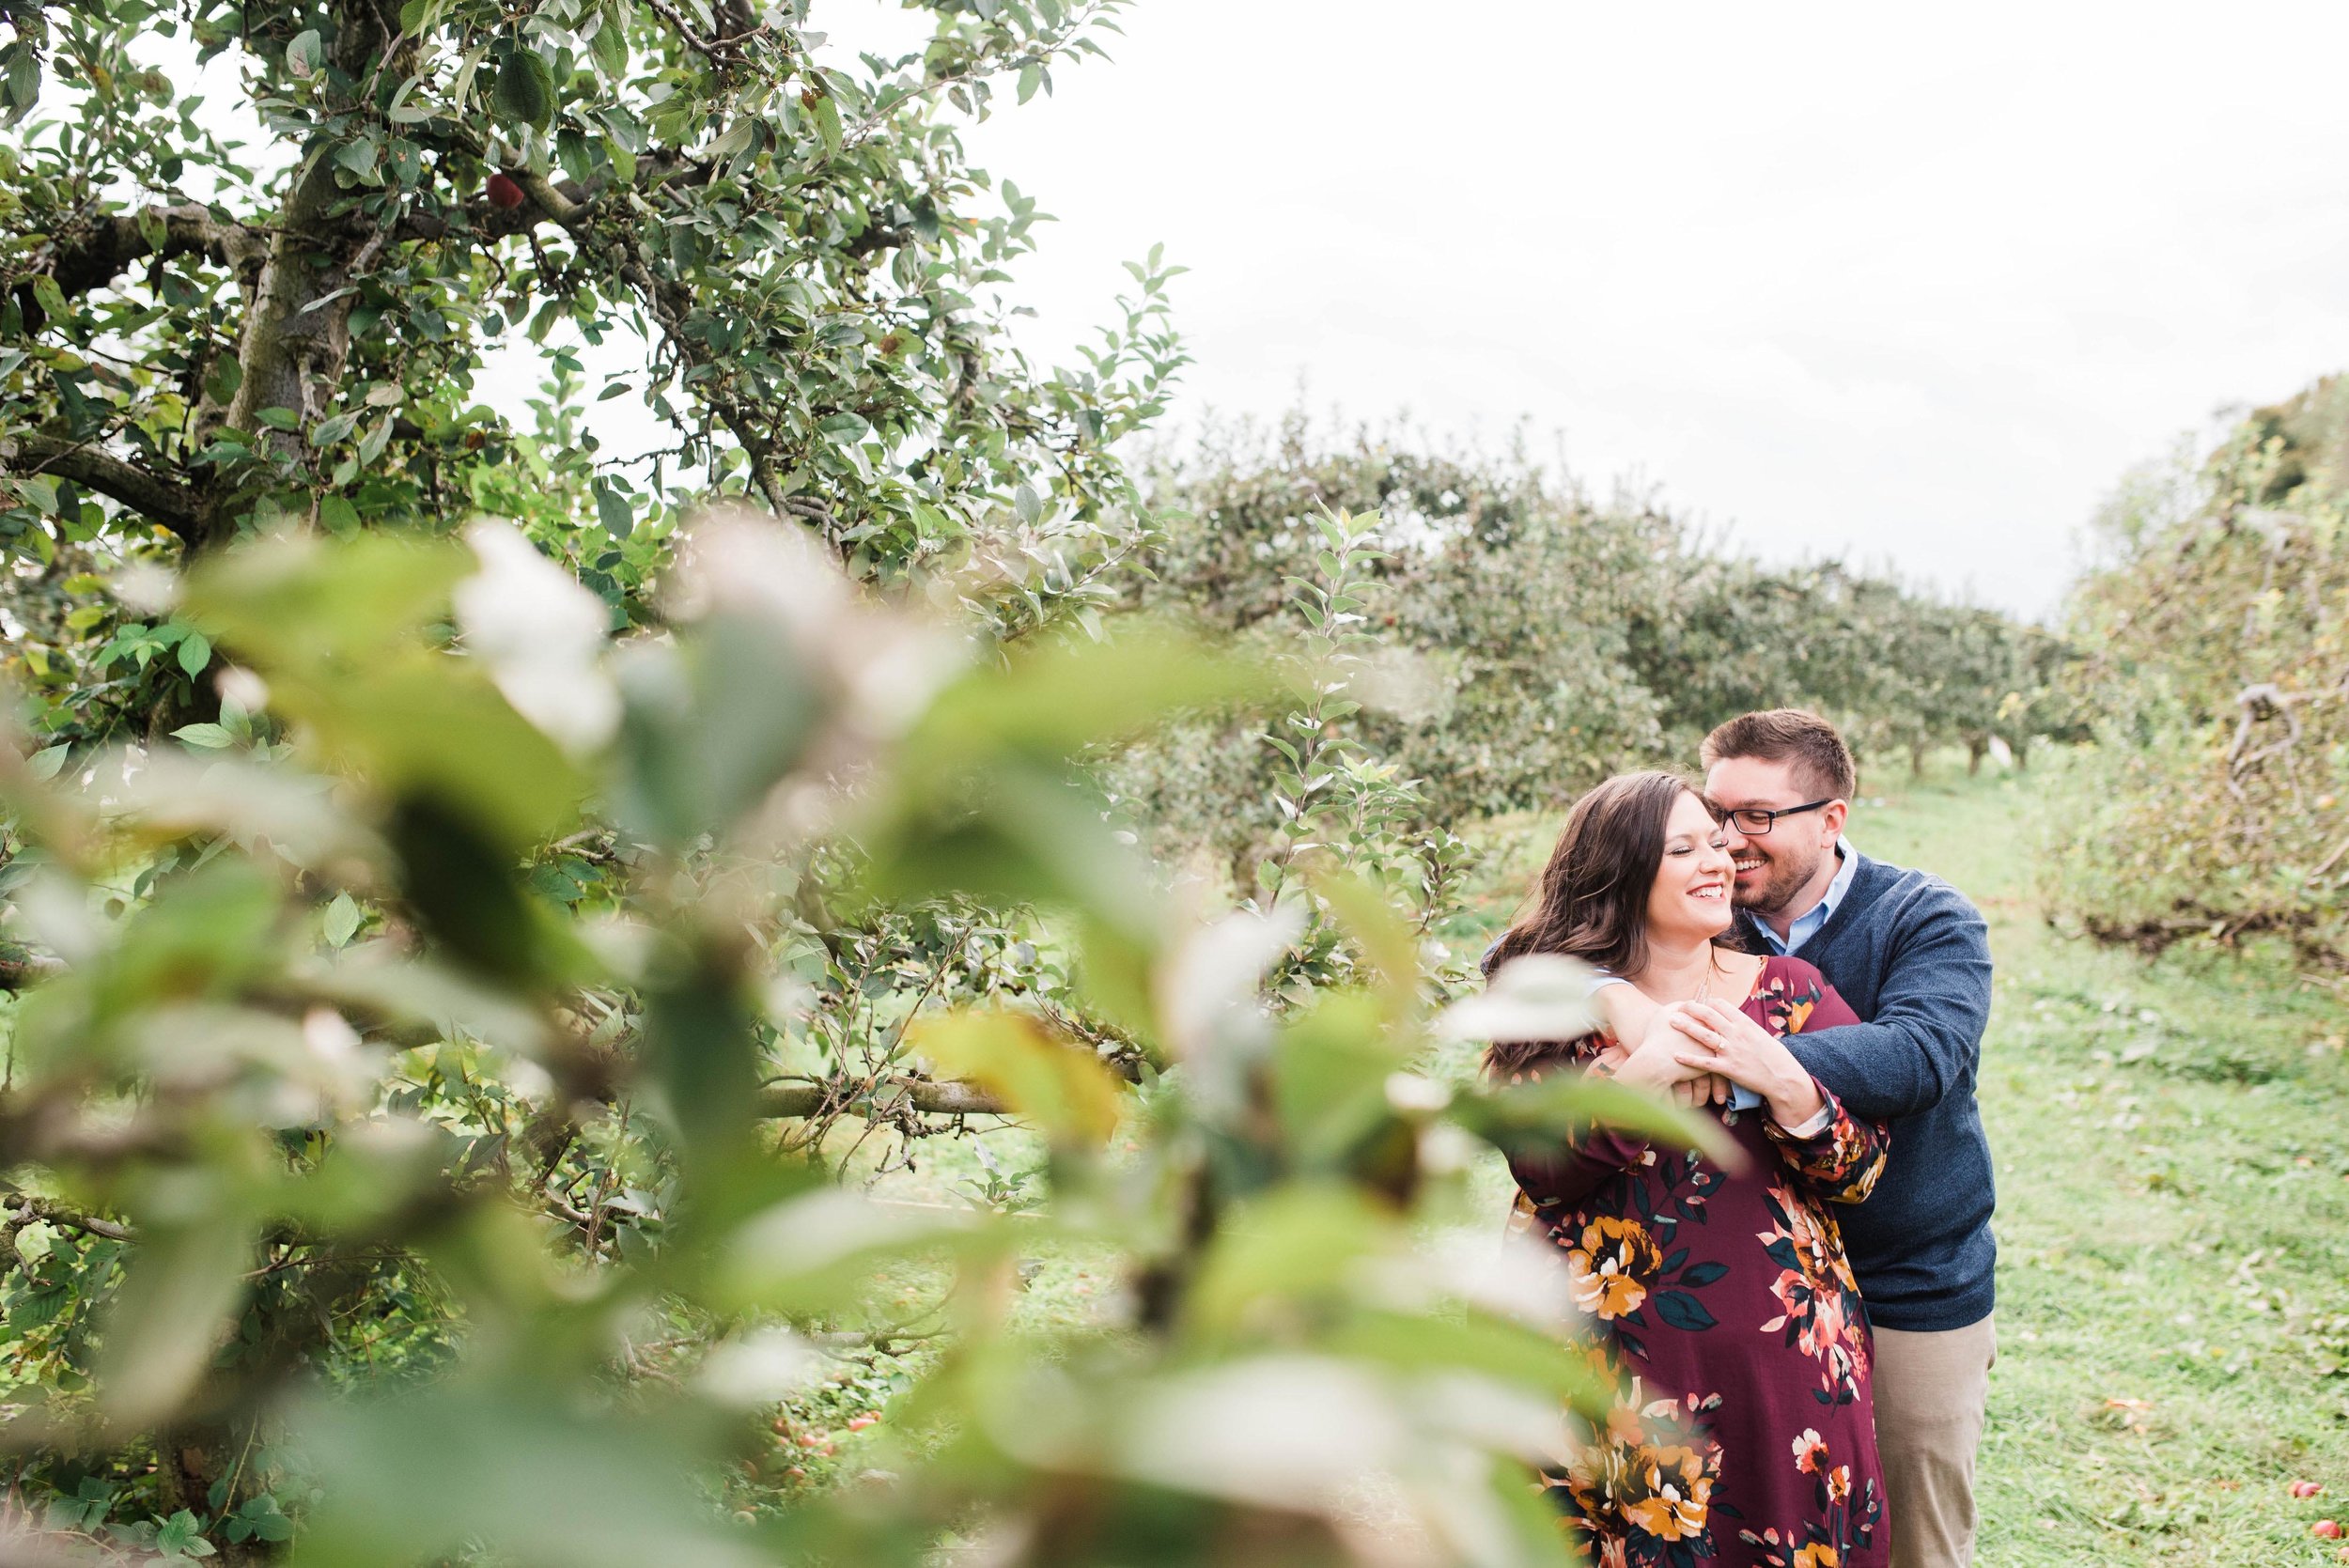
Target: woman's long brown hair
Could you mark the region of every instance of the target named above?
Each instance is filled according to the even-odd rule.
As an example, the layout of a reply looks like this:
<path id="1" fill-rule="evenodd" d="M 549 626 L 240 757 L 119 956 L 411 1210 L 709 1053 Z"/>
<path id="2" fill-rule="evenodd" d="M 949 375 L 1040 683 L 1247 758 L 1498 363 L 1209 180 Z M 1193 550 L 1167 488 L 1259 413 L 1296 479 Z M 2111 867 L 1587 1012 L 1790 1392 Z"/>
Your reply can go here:
<path id="1" fill-rule="evenodd" d="M 1571 955 L 1626 979 L 1641 971 L 1647 961 L 1646 908 L 1663 853 L 1670 815 L 1683 794 L 1700 794 L 1689 781 L 1671 772 L 1649 770 L 1618 775 L 1593 788 L 1576 801 L 1525 911 L 1487 953 L 1482 966 L 1487 977 L 1512 958 L 1532 953 Z M 1503 1079 L 1564 1050 L 1559 1042 L 1495 1043 L 1486 1053 L 1486 1071 Z"/>

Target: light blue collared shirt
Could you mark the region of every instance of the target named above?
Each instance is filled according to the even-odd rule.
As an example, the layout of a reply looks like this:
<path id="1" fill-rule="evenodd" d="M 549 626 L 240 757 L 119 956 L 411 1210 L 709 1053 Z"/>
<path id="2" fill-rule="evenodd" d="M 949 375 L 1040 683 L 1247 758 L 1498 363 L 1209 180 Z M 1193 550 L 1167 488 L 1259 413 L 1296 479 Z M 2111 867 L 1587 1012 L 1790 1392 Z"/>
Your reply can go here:
<path id="1" fill-rule="evenodd" d="M 1837 850 L 1841 862 L 1840 869 L 1818 904 L 1791 923 L 1786 937 L 1781 939 L 1775 928 L 1766 921 L 1756 919 L 1755 924 L 1765 940 L 1781 955 L 1793 955 L 1828 921 L 1849 890 L 1856 877 L 1858 856 L 1846 840 L 1839 839 Z"/>

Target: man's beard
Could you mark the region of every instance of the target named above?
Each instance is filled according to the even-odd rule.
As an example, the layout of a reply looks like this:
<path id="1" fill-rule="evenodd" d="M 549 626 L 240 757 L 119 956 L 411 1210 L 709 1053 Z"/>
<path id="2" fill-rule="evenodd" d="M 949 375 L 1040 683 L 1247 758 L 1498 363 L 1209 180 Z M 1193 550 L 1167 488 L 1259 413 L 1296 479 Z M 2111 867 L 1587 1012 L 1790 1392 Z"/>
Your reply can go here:
<path id="1" fill-rule="evenodd" d="M 1795 865 L 1778 857 L 1764 857 L 1762 883 L 1750 887 L 1742 881 L 1733 882 L 1732 902 L 1760 917 L 1771 916 L 1782 910 L 1818 871 L 1819 860 L 1814 857 L 1809 864 Z"/>

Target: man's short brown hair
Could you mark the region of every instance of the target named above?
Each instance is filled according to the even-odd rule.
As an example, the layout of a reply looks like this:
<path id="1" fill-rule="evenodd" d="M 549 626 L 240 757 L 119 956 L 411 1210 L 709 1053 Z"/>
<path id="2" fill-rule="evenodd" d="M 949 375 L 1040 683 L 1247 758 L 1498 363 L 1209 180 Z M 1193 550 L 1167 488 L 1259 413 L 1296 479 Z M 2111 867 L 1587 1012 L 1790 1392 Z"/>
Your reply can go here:
<path id="1" fill-rule="evenodd" d="M 1708 769 L 1719 761 L 1748 758 L 1795 765 L 1809 792 L 1848 800 L 1857 790 L 1856 768 L 1850 751 L 1834 726 L 1822 717 L 1802 709 L 1782 708 L 1747 713 L 1715 728 L 1703 740 L 1700 753 L 1703 765 Z"/>

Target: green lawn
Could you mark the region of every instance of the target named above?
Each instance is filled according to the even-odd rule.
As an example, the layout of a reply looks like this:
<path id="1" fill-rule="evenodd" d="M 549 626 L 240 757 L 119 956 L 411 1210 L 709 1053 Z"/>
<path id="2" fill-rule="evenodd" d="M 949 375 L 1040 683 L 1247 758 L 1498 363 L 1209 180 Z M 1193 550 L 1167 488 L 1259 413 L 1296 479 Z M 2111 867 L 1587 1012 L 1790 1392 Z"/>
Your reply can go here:
<path id="1" fill-rule="evenodd" d="M 1999 1171 L 1999 1351 L 1981 1481 L 1983 1568 L 2334 1562 L 2338 1545 L 2310 1538 L 2313 1521 L 2349 1515 L 2349 1151 L 2341 1130 L 2349 1092 L 2341 1049 L 2349 1020 L 2338 1000 L 2260 955 L 2176 954 L 2154 963 L 2060 934 L 2044 924 L 2030 888 L 2031 781 L 1967 778 L 1951 768 L 1862 805 L 1850 834 L 1870 854 L 1939 873 L 1969 893 L 1989 919 L 1999 977 L 1980 1088 Z M 1486 920 L 1505 915 L 1547 846 L 1549 823 L 1499 825 Z M 2302 1478 L 2325 1484 L 2326 1496 L 2296 1501 L 2287 1487 Z"/>

